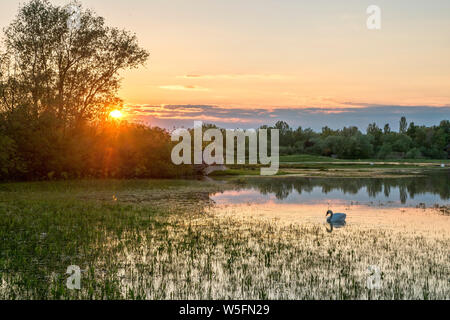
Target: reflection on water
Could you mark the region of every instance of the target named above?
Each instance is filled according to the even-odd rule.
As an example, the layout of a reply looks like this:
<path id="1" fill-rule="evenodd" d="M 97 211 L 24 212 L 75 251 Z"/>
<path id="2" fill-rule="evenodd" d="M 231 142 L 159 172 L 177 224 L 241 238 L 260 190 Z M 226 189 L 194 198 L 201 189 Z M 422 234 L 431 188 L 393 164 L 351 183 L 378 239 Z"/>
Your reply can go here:
<path id="1" fill-rule="evenodd" d="M 304 178 L 300 177 L 276 178 L 255 178 L 247 180 L 247 184 L 235 190 L 230 190 L 220 194 L 213 195 L 212 199 L 219 204 L 257 203 L 272 202 L 276 203 L 311 204 L 327 202 L 333 203 L 338 202 L 381 203 L 387 205 L 400 207 L 411 206 L 429 206 L 448 203 L 450 196 L 450 171 L 437 174 L 429 174 L 425 176 L 404 178 Z"/>
<path id="2" fill-rule="evenodd" d="M 347 225 L 362 227 L 390 229 L 394 230 L 419 232 L 423 231 L 435 233 L 441 235 L 450 232 L 450 217 L 445 215 L 439 215 L 439 210 L 425 208 L 433 208 L 437 205 L 442 206 L 449 204 L 450 194 L 450 171 L 442 172 L 438 174 L 428 174 L 424 176 L 403 178 L 307 178 L 303 177 L 249 178 L 244 185 L 219 193 L 212 194 L 211 198 L 216 204 L 212 209 L 215 214 L 224 214 L 243 218 L 250 217 L 267 218 L 289 223 L 326 223 L 325 215 L 328 209 L 347 214 Z M 332 233 L 333 229 L 345 227 L 341 225 L 327 225 L 327 230 Z"/>
<path id="3" fill-rule="evenodd" d="M 327 223 L 327 227 L 326 229 L 328 233 L 332 233 L 335 227 L 336 228 L 341 228 L 345 226 L 346 224 L 346 222 L 331 223 L 329 222 Z"/>

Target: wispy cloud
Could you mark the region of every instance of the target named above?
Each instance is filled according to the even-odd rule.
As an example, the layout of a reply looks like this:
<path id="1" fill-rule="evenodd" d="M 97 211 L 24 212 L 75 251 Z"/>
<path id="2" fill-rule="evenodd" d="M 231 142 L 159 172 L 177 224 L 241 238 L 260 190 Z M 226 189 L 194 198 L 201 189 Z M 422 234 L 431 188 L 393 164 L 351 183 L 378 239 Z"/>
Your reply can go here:
<path id="1" fill-rule="evenodd" d="M 186 75 L 178 76 L 178 78 L 191 79 L 203 79 L 212 80 L 216 79 L 233 80 L 252 80 L 250 79 L 257 80 L 283 80 L 293 78 L 289 75 L 273 74 L 188 74 Z"/>
<path id="2" fill-rule="evenodd" d="M 231 108 L 222 106 L 204 105 L 166 105 L 154 106 L 150 105 L 128 106 L 127 111 L 133 119 L 168 128 L 184 126 L 188 127 L 192 126 L 194 120 L 200 120 L 218 125 L 227 128 L 255 128 L 265 124 L 271 125 L 280 120 L 285 121 L 293 127 L 301 126 L 305 128 L 310 127 L 319 131 L 324 125 L 333 128 L 341 128 L 345 126 L 356 125 L 362 130 L 366 129 L 369 123 L 375 122 L 380 126 L 389 123 L 393 129 L 397 129 L 400 116 L 406 116 L 408 121 L 418 124 L 429 125 L 437 124 L 442 120 L 450 120 L 450 106 L 435 107 L 431 106 L 409 106 L 357 104 L 349 102 L 349 108 L 319 108 L 303 107 L 281 108 Z"/>
<path id="3" fill-rule="evenodd" d="M 191 85 L 162 85 L 164 86 L 159 86 L 159 88 L 169 90 L 188 91 L 209 91 L 209 89 L 203 87 Z"/>

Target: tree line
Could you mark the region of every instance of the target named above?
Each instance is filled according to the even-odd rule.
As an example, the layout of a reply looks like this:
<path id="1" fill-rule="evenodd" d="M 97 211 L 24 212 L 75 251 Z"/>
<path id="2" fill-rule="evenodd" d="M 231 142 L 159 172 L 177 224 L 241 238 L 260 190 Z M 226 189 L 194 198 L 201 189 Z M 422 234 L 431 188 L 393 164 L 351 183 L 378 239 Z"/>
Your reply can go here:
<path id="1" fill-rule="evenodd" d="M 446 159 L 449 155 L 447 149 L 450 142 L 450 120 L 442 120 L 439 125 L 430 126 L 416 125 L 412 122 L 408 124 L 406 118 L 402 117 L 399 122 L 399 132 L 392 131 L 388 123 L 382 129 L 375 123 L 370 124 L 367 128 L 365 133 L 361 132 L 356 126 L 344 127 L 343 129 L 333 130 L 326 126 L 322 128 L 321 132 L 316 132 L 309 128 L 305 129 L 299 127 L 295 130 L 283 121 L 278 121 L 274 127 L 280 131 L 280 154 L 288 155 L 297 154 L 310 154 L 324 156 L 331 156 L 343 159 L 423 159 Z"/>

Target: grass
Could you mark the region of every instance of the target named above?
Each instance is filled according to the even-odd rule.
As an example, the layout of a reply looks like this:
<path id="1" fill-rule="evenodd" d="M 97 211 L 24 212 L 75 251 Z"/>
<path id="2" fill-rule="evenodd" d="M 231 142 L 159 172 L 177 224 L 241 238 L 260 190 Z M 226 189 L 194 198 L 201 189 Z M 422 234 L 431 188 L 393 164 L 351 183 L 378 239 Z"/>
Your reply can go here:
<path id="1" fill-rule="evenodd" d="M 354 173 L 357 170 L 366 171 L 367 175 L 371 172 L 375 175 L 404 175 L 406 170 L 427 169 L 441 169 L 440 166 L 443 162 L 447 168 L 450 166 L 450 160 L 409 159 L 391 160 L 370 159 L 356 160 L 335 159 L 328 157 L 309 155 L 304 154 L 302 155 L 296 155 L 280 156 L 280 162 L 278 176 L 287 175 L 298 174 L 310 176 L 323 176 L 325 172 L 329 171 L 326 175 L 340 176 L 344 177 Z M 255 176 L 260 175 L 260 168 L 265 166 L 259 165 L 242 164 L 244 165 L 227 165 L 228 169 L 223 171 L 217 171 L 210 174 L 210 176 L 218 177 L 233 176 Z M 372 169 L 380 169 L 387 170 L 386 172 L 378 171 L 372 171 Z"/>
<path id="2" fill-rule="evenodd" d="M 260 176 L 261 172 L 260 170 L 262 166 L 252 166 L 250 165 L 246 166 L 242 166 L 236 165 L 231 167 L 234 167 L 226 170 L 212 172 L 209 176 L 219 177 L 226 176 Z M 276 175 L 283 175 L 287 174 L 287 173 L 281 170 L 279 170 Z"/>
<path id="3" fill-rule="evenodd" d="M 314 162 L 318 163 L 323 162 L 331 162 L 335 163 L 344 162 L 351 162 L 355 163 L 359 162 L 386 163 L 414 164 L 422 163 L 427 164 L 439 164 L 443 163 L 446 164 L 450 164 L 450 159 L 337 159 L 329 157 L 320 156 L 304 154 L 300 154 L 298 155 L 284 155 L 280 156 L 280 162 L 294 162 L 292 163 L 301 162 Z"/>
<path id="4" fill-rule="evenodd" d="M 300 154 L 298 155 L 284 155 L 280 156 L 280 162 L 335 162 L 344 161 L 342 160 L 329 157 L 320 156 L 304 154 Z"/>
<path id="5" fill-rule="evenodd" d="M 386 230 L 366 229 L 350 226 L 339 232 L 328 234 L 321 225 L 297 225 L 287 226 L 256 220 L 214 216 L 210 210 L 209 193 L 236 187 L 231 183 L 219 185 L 196 181 L 139 180 L 121 181 L 78 181 L 0 184 L 0 299 L 7 299 L 450 299 L 450 293 L 448 285 L 450 241 L 448 237 L 434 239 L 412 234 L 393 233 Z M 380 291 L 366 289 L 367 267 L 375 263 L 384 271 L 382 275 L 383 287 Z M 82 269 L 81 290 L 69 290 L 66 286 L 66 270 L 69 265 L 78 265 Z"/>
<path id="6" fill-rule="evenodd" d="M 291 156 L 280 156 L 280 167 L 289 173 L 288 169 L 318 170 L 325 171 L 331 169 L 343 170 L 364 169 L 370 170 L 375 169 L 398 170 L 407 169 L 440 168 L 440 164 L 445 164 L 447 168 L 450 164 L 450 160 L 409 159 L 402 159 L 396 160 L 390 159 L 386 160 L 374 159 L 349 160 L 343 159 L 336 159 L 328 157 L 305 155 L 293 155 Z"/>

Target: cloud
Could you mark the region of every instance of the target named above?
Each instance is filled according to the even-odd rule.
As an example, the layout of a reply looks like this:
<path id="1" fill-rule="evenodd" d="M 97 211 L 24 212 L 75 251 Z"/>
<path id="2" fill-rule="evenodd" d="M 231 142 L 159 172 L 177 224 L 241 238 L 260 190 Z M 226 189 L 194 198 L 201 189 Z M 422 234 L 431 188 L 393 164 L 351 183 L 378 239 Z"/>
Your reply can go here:
<path id="1" fill-rule="evenodd" d="M 418 125 L 436 125 L 442 120 L 450 120 L 450 106 L 435 107 L 431 106 L 419 106 L 375 105 L 355 103 L 348 103 L 349 107 L 333 108 L 329 107 L 323 108 L 302 107 L 282 108 L 231 108 L 222 106 L 204 105 L 166 105 L 154 106 L 150 105 L 128 106 L 127 111 L 131 116 L 131 118 L 166 128 L 181 127 L 193 127 L 193 120 L 200 120 L 218 125 L 225 128 L 256 128 L 264 124 L 273 125 L 279 120 L 286 121 L 290 126 L 295 128 L 299 126 L 305 128 L 309 127 L 318 130 L 325 126 L 335 129 L 355 125 L 364 131 L 370 123 L 376 122 L 380 126 L 389 123 L 394 130 L 398 129 L 398 124 L 401 116 L 405 116 L 408 122 L 414 122 Z"/>
<path id="2" fill-rule="evenodd" d="M 196 74 L 186 74 L 188 75 L 179 76 L 176 78 L 193 79 L 202 79 L 213 80 L 217 79 L 232 80 L 270 80 L 282 80 L 291 78 L 292 77 L 287 75 L 273 74 L 208 74 L 204 75 Z"/>
<path id="3" fill-rule="evenodd" d="M 191 85 L 165 85 L 163 86 L 159 86 L 159 88 L 169 90 L 190 91 L 209 91 L 209 89 L 207 88 Z"/>

